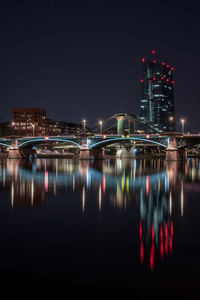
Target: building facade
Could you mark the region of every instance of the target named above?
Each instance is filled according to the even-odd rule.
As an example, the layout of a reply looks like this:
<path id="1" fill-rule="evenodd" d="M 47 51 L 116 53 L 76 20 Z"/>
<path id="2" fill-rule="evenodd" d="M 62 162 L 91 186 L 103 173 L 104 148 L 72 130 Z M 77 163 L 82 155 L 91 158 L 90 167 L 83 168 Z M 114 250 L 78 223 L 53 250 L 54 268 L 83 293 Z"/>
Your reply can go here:
<path id="1" fill-rule="evenodd" d="M 166 132 L 175 132 L 175 118 L 174 95 L 174 88 L 173 71 L 173 67 L 163 62 L 159 62 L 155 52 L 153 49 L 152 54 L 152 59 L 150 60 L 142 59 L 143 67 L 143 75 L 141 80 L 142 86 L 142 90 L 140 110 L 141 111 L 140 115 L 145 121 L 153 122 L 156 127 L 161 129 Z"/>
<path id="2" fill-rule="evenodd" d="M 53 120 L 46 117 L 46 110 L 37 108 L 15 108 L 13 111 L 13 116 L 12 120 L 8 125 L 8 129 L 4 135 L 8 135 L 29 136 L 55 136 L 81 134 L 82 132 L 82 125 L 77 123 L 58 121 Z M 6 127 L 4 124 L 2 126 Z M 1 127 L 0 130 L 1 132 Z"/>
<path id="3" fill-rule="evenodd" d="M 37 108 L 15 108 L 13 111 L 13 119 L 12 124 L 14 133 L 21 136 L 44 136 L 45 134 L 46 114 L 46 110 Z"/>
<path id="4" fill-rule="evenodd" d="M 49 136 L 58 136 L 62 134 L 62 130 L 60 126 L 60 123 L 57 121 L 49 119 L 46 119 L 45 128 L 45 134 Z"/>

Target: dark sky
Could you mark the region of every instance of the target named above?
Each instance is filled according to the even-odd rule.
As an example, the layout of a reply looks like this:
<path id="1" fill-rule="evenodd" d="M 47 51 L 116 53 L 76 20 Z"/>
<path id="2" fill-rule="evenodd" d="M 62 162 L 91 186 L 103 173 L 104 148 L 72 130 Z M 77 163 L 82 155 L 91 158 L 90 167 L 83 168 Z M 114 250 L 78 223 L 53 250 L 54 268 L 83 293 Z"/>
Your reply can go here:
<path id="1" fill-rule="evenodd" d="M 175 101 L 178 129 L 180 117 L 186 117 L 186 130 L 200 132 L 200 82 L 200 23 L 198 3 L 191 1 L 184 5 L 182 1 L 140 1 L 140 4 L 136 4 L 132 1 L 71 1 L 73 5 L 68 1 L 33 1 L 6 1 L 0 8 L 0 29 L 1 33 L 0 62 L 0 78 L 1 82 L 0 95 L 1 102 L 0 121 L 11 120 L 13 107 L 39 107 L 47 109 L 47 116 L 52 119 L 76 122 L 81 122 L 82 118 L 86 118 L 90 126 L 94 125 L 96 120 L 103 119 L 118 112 L 139 113 L 141 85 L 142 57 L 150 56 L 152 49 L 156 49 L 162 59 L 174 67 L 175 91 Z"/>

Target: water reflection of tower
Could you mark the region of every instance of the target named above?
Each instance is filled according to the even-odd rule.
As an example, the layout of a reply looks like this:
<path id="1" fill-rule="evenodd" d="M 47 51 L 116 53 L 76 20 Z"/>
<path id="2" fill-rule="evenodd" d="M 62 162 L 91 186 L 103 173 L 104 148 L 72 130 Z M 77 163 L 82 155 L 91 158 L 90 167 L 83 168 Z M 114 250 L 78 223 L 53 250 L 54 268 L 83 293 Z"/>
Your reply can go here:
<path id="1" fill-rule="evenodd" d="M 170 206 L 170 198 L 168 177 L 167 175 L 163 177 L 158 177 L 157 183 L 150 183 L 148 175 L 146 178 L 146 187 L 140 189 L 140 223 L 139 227 L 140 243 L 140 257 L 141 263 L 148 262 L 152 270 L 154 267 L 155 256 L 157 252 L 160 252 L 159 256 L 162 258 L 166 255 L 172 252 L 173 230 L 173 223 Z"/>

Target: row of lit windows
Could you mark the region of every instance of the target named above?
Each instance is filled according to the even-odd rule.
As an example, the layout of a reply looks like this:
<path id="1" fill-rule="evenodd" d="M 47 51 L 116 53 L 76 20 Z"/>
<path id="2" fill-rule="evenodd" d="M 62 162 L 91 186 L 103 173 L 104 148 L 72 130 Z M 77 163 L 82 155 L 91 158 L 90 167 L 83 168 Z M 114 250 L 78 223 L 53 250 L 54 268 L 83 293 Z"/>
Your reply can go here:
<path id="1" fill-rule="evenodd" d="M 29 130 L 27 129 L 33 130 L 33 128 L 32 126 L 16 126 L 15 125 L 14 130 Z M 36 127 L 34 128 L 35 130 L 39 129 L 40 130 L 45 128 L 43 127 Z"/>
<path id="2" fill-rule="evenodd" d="M 40 124 L 41 126 L 45 126 L 45 123 L 41 123 L 35 122 L 34 123 L 30 122 L 14 122 L 14 125 L 25 126 L 23 125 L 28 126 L 32 126 L 32 125 L 36 126 Z"/>

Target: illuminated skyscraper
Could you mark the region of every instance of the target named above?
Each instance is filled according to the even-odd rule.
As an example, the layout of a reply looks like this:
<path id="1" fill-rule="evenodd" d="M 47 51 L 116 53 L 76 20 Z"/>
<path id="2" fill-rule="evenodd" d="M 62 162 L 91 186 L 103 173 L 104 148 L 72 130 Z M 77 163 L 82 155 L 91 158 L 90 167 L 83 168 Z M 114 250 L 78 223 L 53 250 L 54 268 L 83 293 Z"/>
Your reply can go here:
<path id="1" fill-rule="evenodd" d="M 142 86 L 141 106 L 140 104 L 141 111 L 140 115 L 144 120 L 152 122 L 156 125 L 156 127 L 160 128 L 164 131 L 175 131 L 175 120 L 174 97 L 174 88 L 173 71 L 173 67 L 163 62 L 158 61 L 155 51 L 154 49 L 152 52 L 152 60 L 147 60 L 144 58 L 142 59 L 143 67 L 143 76 L 141 80 Z"/>

